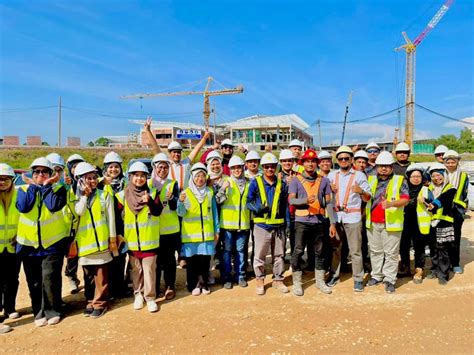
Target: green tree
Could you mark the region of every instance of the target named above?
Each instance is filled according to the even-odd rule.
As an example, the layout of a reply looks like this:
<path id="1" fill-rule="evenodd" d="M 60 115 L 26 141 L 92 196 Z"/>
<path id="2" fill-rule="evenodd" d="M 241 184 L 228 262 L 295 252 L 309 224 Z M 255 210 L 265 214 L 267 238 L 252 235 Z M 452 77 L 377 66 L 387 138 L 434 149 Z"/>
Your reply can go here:
<path id="1" fill-rule="evenodd" d="M 450 149 L 457 151 L 459 153 L 470 152 L 474 152 L 474 141 L 473 134 L 472 130 L 466 127 L 460 132 L 459 139 L 453 134 L 447 135 L 441 135 L 436 141 L 436 145 L 442 144 L 446 146 Z"/>
<path id="2" fill-rule="evenodd" d="M 48 142 L 42 142 L 41 145 L 44 146 L 50 146 Z"/>
<path id="3" fill-rule="evenodd" d="M 91 141 L 87 143 L 87 146 L 92 147 L 94 147 L 94 142 Z"/>
<path id="4" fill-rule="evenodd" d="M 101 137 L 97 139 L 94 144 L 96 146 L 101 146 L 105 147 L 109 146 L 110 142 L 111 142 L 110 139 L 103 137 Z"/>

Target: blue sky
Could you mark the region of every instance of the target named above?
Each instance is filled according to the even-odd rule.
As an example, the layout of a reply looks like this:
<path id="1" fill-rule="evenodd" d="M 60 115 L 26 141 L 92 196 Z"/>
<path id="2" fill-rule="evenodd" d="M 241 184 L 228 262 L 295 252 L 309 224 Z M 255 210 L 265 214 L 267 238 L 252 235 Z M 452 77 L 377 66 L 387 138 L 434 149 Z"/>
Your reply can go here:
<path id="1" fill-rule="evenodd" d="M 15 111 L 10 110 L 55 106 L 60 95 L 63 103 L 63 143 L 66 136 L 80 136 L 83 144 L 102 135 L 122 135 L 138 131 L 139 126 L 129 123 L 128 118 L 141 118 L 151 112 L 155 120 L 177 120 L 202 123 L 202 96 L 171 97 L 142 100 L 121 100 L 118 96 L 142 92 L 199 89 L 204 87 L 203 79 L 210 75 L 225 87 L 244 86 L 244 94 L 213 98 L 218 123 L 256 114 L 274 115 L 294 112 L 311 124 L 316 120 L 342 121 L 349 91 L 354 90 L 349 119 L 362 118 L 390 110 L 404 103 L 404 53 L 394 51 L 403 41 L 401 31 L 405 29 L 412 40 L 418 35 L 441 5 L 443 0 L 352 1 L 348 0 L 306 1 L 118 1 L 45 1 L 0 0 L 0 135 L 19 135 L 23 141 L 27 135 L 40 135 L 52 145 L 57 143 L 57 108 Z M 469 0 L 458 0 L 417 51 L 416 102 L 454 118 L 473 117 L 474 3 Z M 360 124 L 350 124 L 346 132 L 347 142 L 392 138 L 398 115 L 394 114 Z M 458 134 L 462 126 L 416 109 L 416 137 L 434 137 L 449 133 Z M 322 124 L 323 145 L 340 140 L 341 125 Z M 313 124 L 311 133 L 318 132 Z"/>

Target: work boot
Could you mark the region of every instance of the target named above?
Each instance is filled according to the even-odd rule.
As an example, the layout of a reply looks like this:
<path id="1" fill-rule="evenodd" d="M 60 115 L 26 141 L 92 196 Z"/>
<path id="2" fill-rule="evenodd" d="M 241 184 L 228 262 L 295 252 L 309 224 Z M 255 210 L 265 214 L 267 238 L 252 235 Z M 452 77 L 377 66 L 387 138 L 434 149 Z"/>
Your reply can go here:
<path id="1" fill-rule="evenodd" d="M 288 293 L 289 291 L 288 287 L 286 286 L 282 280 L 278 281 L 274 281 L 273 280 L 272 287 L 276 289 L 282 293 Z"/>
<path id="2" fill-rule="evenodd" d="M 259 295 L 264 295 L 265 293 L 264 283 L 264 279 L 256 279 L 256 294 Z"/>
<path id="3" fill-rule="evenodd" d="M 416 284 L 421 284 L 423 280 L 423 269 L 418 267 L 415 270 L 415 274 L 413 278 L 413 282 Z"/>
<path id="4" fill-rule="evenodd" d="M 292 273 L 293 285 L 293 294 L 297 296 L 303 296 L 304 292 L 302 286 L 302 271 L 296 271 Z"/>
<path id="5" fill-rule="evenodd" d="M 70 291 L 71 294 L 75 294 L 79 292 L 79 280 L 75 279 L 76 278 L 69 277 L 68 279 L 68 283 Z"/>
<path id="6" fill-rule="evenodd" d="M 332 292 L 331 288 L 327 286 L 324 280 L 325 271 L 323 270 L 317 270 L 316 268 L 315 273 L 315 286 L 322 292 L 326 294 L 331 294 Z"/>

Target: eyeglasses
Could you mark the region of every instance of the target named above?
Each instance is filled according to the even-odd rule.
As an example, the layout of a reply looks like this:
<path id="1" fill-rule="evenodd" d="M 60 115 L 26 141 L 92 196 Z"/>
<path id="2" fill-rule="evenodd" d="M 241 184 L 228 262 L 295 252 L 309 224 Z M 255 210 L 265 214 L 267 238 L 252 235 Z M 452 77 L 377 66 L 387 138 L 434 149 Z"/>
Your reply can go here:
<path id="1" fill-rule="evenodd" d="M 4 177 L 0 176 L 0 182 L 4 182 L 9 180 L 13 180 L 12 177 Z"/>
<path id="2" fill-rule="evenodd" d="M 169 168 L 169 166 L 165 165 L 167 166 L 155 166 L 155 169 L 158 170 L 168 170 Z"/>
<path id="3" fill-rule="evenodd" d="M 276 165 L 269 165 L 267 164 L 262 166 L 264 170 L 265 169 L 271 169 L 275 170 L 276 169 Z"/>
<path id="4" fill-rule="evenodd" d="M 94 181 L 98 179 L 98 177 L 96 176 L 89 176 L 85 178 L 87 181 Z"/>
<path id="5" fill-rule="evenodd" d="M 279 161 L 282 163 L 292 163 L 295 161 L 292 159 L 284 159 Z"/>
<path id="6" fill-rule="evenodd" d="M 182 154 L 182 151 L 178 150 L 173 150 L 169 152 L 172 154 Z"/>
<path id="7" fill-rule="evenodd" d="M 380 151 L 376 149 L 371 149 L 367 150 L 368 155 L 369 154 L 373 154 L 381 152 Z"/>
<path id="8" fill-rule="evenodd" d="M 33 174 L 39 175 L 41 174 L 45 175 L 49 175 L 50 174 L 50 170 L 46 170 L 36 169 L 37 170 L 33 170 Z"/>
<path id="9" fill-rule="evenodd" d="M 347 157 L 341 157 L 343 158 L 339 158 L 336 160 L 341 161 L 350 161 L 351 158 Z"/>

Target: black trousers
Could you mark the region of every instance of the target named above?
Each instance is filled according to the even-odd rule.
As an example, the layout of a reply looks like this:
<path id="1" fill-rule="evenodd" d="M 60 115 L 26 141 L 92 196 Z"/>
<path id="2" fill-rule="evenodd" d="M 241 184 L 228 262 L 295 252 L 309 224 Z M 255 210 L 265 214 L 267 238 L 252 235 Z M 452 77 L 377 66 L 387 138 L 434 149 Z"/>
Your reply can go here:
<path id="1" fill-rule="evenodd" d="M 323 246 L 323 254 L 324 266 L 324 270 L 329 271 L 331 270 L 332 258 L 333 251 L 332 247 L 331 240 L 329 233 L 330 222 L 328 218 L 325 218 L 323 223 L 324 227 Z"/>
<path id="2" fill-rule="evenodd" d="M 180 232 L 172 234 L 166 235 L 160 235 L 160 247 L 158 248 L 157 259 L 156 282 L 156 294 L 158 295 L 160 291 L 160 285 L 162 271 L 164 276 L 165 287 L 174 290 L 176 281 L 176 260 L 175 253 L 180 243 Z"/>
<path id="3" fill-rule="evenodd" d="M 208 280 L 209 272 L 211 257 L 210 255 L 195 255 L 186 259 L 187 265 L 186 271 L 187 281 L 187 287 L 190 292 L 197 287 L 208 288 Z"/>
<path id="4" fill-rule="evenodd" d="M 301 257 L 303 254 L 306 247 L 309 253 L 311 249 L 315 258 L 314 260 L 315 270 L 324 270 L 323 249 L 324 227 L 322 223 L 313 223 L 295 222 L 295 248 L 291 260 L 292 271 L 301 271 Z"/>
<path id="5" fill-rule="evenodd" d="M 464 220 L 464 216 L 458 211 L 455 206 L 453 209 L 453 215 L 454 223 L 453 221 L 455 239 L 451 253 L 450 257 L 452 266 L 455 267 L 460 266 L 460 248 L 462 227 Z"/>
<path id="6" fill-rule="evenodd" d="M 77 276 L 78 266 L 78 258 L 77 256 L 73 258 L 67 258 L 65 272 L 65 276 L 74 280 L 78 280 Z"/>
<path id="7" fill-rule="evenodd" d="M 108 264 L 108 272 L 109 292 L 111 297 L 116 298 L 120 298 L 125 296 L 127 292 L 127 283 L 125 278 L 126 266 L 127 262 L 126 258 L 126 254 L 119 254 L 117 257 L 113 257 L 112 261 Z"/>
<path id="8" fill-rule="evenodd" d="M 454 248 L 454 242 L 437 243 L 436 236 L 436 228 L 431 227 L 430 232 L 430 252 L 432 264 L 431 271 L 436 274 L 439 279 L 449 280 L 449 272 L 451 268 L 450 257 Z"/>
<path id="9" fill-rule="evenodd" d="M 64 255 L 63 253 L 44 256 L 24 256 L 22 260 L 28 286 L 32 303 L 33 313 L 36 319 L 40 319 L 44 317 L 48 319 L 58 316 L 62 316 L 61 308 L 62 302 L 61 296 L 62 282 L 62 270 Z"/>
<path id="10" fill-rule="evenodd" d="M 5 250 L 0 255 L 0 311 L 3 310 L 8 314 L 15 312 L 15 306 L 19 283 L 19 275 L 21 264 L 20 258 L 14 253 L 9 253 Z"/>
<path id="11" fill-rule="evenodd" d="M 401 237 L 400 248 L 400 253 L 401 263 L 406 266 L 410 268 L 410 248 L 412 244 L 414 249 L 415 254 L 414 259 L 415 268 L 424 268 L 425 264 L 425 246 L 429 244 L 429 236 L 421 234 L 419 228 L 418 223 L 416 219 L 405 218 L 403 230 Z"/>

